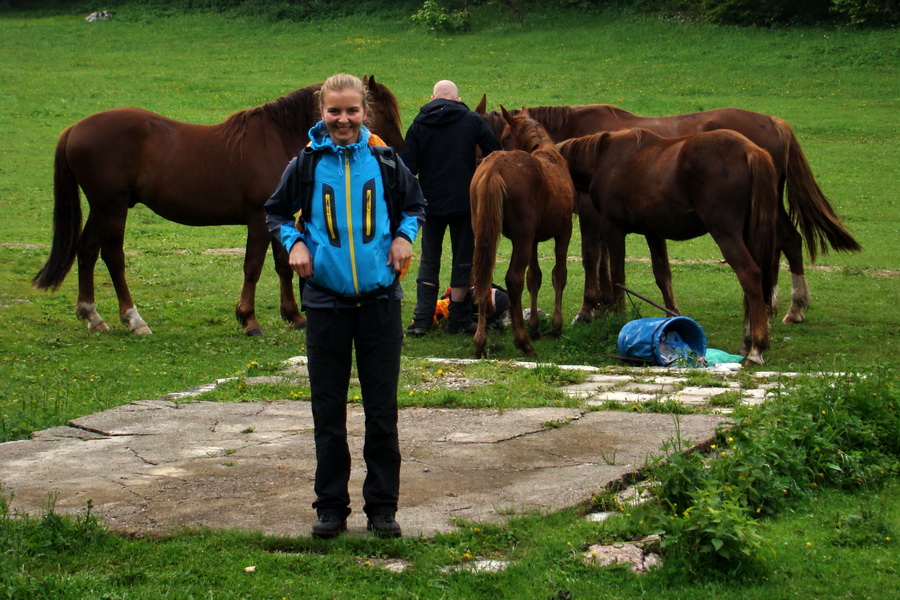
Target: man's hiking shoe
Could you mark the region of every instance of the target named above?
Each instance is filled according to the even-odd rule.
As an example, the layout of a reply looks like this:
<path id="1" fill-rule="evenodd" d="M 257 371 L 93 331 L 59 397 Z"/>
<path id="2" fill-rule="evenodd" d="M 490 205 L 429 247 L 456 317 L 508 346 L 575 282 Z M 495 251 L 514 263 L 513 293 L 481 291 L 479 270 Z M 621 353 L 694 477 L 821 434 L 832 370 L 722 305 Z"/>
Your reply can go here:
<path id="1" fill-rule="evenodd" d="M 328 539 L 336 537 L 347 529 L 346 520 L 338 515 L 331 513 L 322 513 L 319 517 L 317 522 L 313 525 L 311 533 L 312 537 L 322 539 Z"/>
<path id="2" fill-rule="evenodd" d="M 414 320 L 406 329 L 407 333 L 415 337 L 422 337 L 431 331 L 433 320 L 428 320 L 427 322 L 420 320 Z"/>
<path id="3" fill-rule="evenodd" d="M 401 528 L 395 519 L 393 514 L 374 514 L 369 517 L 367 528 L 368 530 L 373 532 L 376 536 L 386 538 L 396 538 L 401 537 Z"/>

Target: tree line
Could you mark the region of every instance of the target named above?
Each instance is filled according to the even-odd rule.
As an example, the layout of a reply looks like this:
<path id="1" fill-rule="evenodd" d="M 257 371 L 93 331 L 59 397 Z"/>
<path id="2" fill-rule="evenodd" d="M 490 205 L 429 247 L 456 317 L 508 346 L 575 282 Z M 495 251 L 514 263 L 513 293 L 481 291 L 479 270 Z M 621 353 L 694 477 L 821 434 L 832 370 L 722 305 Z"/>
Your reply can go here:
<path id="1" fill-rule="evenodd" d="M 320 18 L 333 18 L 354 13 L 377 15 L 390 11 L 390 16 L 408 16 L 418 25 L 440 32 L 462 32 L 469 29 L 471 11 L 486 7 L 497 9 L 508 19 L 524 23 L 531 11 L 546 8 L 548 4 L 569 11 L 593 11 L 611 9 L 631 9 L 642 13 L 655 14 L 718 24 L 765 27 L 800 25 L 841 25 L 867 27 L 890 27 L 900 23 L 900 0 L 423 0 L 394 0 L 388 3 L 378 0 L 357 0 L 351 3 L 344 0 L 145 0 L 138 3 L 146 9 L 158 9 L 168 11 L 234 11 L 243 15 L 256 15 L 273 20 L 305 21 Z M 23 10 L 79 9 L 88 13 L 96 9 L 96 3 L 83 0 L 3 0 L 7 8 Z"/>

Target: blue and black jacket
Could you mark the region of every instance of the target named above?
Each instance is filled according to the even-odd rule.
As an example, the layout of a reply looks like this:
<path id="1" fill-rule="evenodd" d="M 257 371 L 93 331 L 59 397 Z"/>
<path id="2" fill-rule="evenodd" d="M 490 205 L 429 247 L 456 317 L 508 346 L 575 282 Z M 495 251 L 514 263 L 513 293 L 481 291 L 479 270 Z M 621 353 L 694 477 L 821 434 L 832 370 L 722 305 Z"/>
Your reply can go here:
<path id="1" fill-rule="evenodd" d="M 313 276 L 307 280 L 304 292 L 304 305 L 312 308 L 335 305 L 335 298 L 353 301 L 397 288 L 397 275 L 386 263 L 393 237 L 402 236 L 413 242 L 417 236 L 420 220 L 424 218 L 425 201 L 417 181 L 395 153 L 390 153 L 396 161 L 395 180 L 387 186 L 373 148 L 369 145 L 370 131 L 362 126 L 359 142 L 345 146 L 336 146 L 328 136 L 324 123 L 320 121 L 309 132 L 311 143 L 304 152 L 317 154 L 313 182 L 309 188 L 303 185 L 299 158 L 294 158 L 285 170 L 278 188 L 265 204 L 267 224 L 270 232 L 289 251 L 297 241 L 303 240 L 313 257 Z M 301 217 L 303 232 L 297 229 L 294 217 L 305 206 Z"/>

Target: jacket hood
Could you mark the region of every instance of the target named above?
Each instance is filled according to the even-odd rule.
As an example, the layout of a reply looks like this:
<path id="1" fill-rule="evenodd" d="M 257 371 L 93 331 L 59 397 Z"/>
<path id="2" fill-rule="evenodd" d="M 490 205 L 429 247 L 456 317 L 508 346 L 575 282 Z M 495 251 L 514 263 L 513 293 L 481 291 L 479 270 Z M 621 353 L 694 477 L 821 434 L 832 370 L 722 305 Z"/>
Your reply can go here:
<path id="1" fill-rule="evenodd" d="M 440 125 L 454 122 L 464 117 L 470 110 L 463 102 L 440 98 L 432 101 L 420 108 L 419 114 L 415 117 L 414 121 L 426 125 Z"/>
<path id="2" fill-rule="evenodd" d="M 333 152 L 339 152 L 339 147 L 330 138 L 326 127 L 324 121 L 320 120 L 309 130 L 308 135 L 313 150 L 325 150 Z M 352 144 L 345 146 L 352 151 L 357 151 L 361 148 L 367 146 L 371 135 L 370 132 L 364 124 L 360 130 L 360 137 L 358 141 Z"/>

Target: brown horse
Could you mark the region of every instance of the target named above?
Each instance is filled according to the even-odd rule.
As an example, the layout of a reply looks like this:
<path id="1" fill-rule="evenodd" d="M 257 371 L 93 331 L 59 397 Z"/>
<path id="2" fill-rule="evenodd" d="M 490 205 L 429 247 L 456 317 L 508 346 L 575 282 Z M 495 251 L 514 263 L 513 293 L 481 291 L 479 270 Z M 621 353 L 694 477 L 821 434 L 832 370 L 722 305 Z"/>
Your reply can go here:
<path id="1" fill-rule="evenodd" d="M 504 150 L 491 153 L 477 168 L 470 186 L 470 194 L 475 245 L 472 273 L 475 300 L 479 307 L 478 327 L 474 337 L 476 357 L 485 357 L 487 303 L 493 277 L 498 240 L 501 233 L 512 241 L 512 252 L 505 280 L 510 302 L 510 313 L 515 344 L 527 357 L 536 355 L 523 321 L 522 296 L 527 268 L 527 285 L 531 300 L 529 327 L 531 337 L 539 337 L 537 299 L 542 278 L 537 255 L 538 242 L 554 239 L 556 263 L 552 272 L 552 282 L 555 293 L 551 324 L 553 337 L 559 336 L 562 329 L 562 296 L 567 277 L 566 256 L 571 235 L 574 191 L 572 181 L 566 165 L 546 131 L 524 111 L 514 117 L 501 106 L 501 112 L 508 125 L 500 137 Z"/>
<path id="2" fill-rule="evenodd" d="M 577 106 L 545 106 L 528 108 L 530 116 L 541 123 L 556 142 L 599 132 L 636 128 L 647 129 L 661 136 L 674 137 L 721 129 L 730 129 L 741 133 L 772 156 L 779 181 L 779 202 L 777 207 L 778 245 L 788 261 L 792 282 L 791 307 L 783 320 L 785 324 L 802 322 L 805 318 L 803 311 L 809 304 L 809 294 L 803 268 L 802 243 L 805 238 L 810 259 L 814 261 L 819 251 L 826 253 L 829 245 L 836 251 L 860 251 L 861 247 L 846 229 L 815 180 L 807 160 L 790 125 L 780 118 L 736 108 L 726 108 L 666 117 L 642 117 L 611 105 L 594 104 Z M 599 287 L 604 282 L 605 264 L 601 261 L 597 225 L 598 218 L 586 196 L 581 195 L 577 201 L 582 239 L 583 260 L 586 272 L 584 304 L 576 319 L 580 321 L 591 321 L 593 308 L 608 291 Z M 678 311 L 671 285 L 671 277 L 666 247 L 663 241 L 660 246 L 650 248 L 654 275 L 668 309 Z M 485 115 L 496 134 L 503 129 L 503 120 L 494 110 Z M 786 186 L 789 208 L 786 212 L 783 201 Z"/>
<path id="3" fill-rule="evenodd" d="M 769 345 L 769 310 L 777 274 L 776 225 L 777 175 L 770 155 L 737 132 L 721 130 L 674 138 L 664 138 L 646 130 L 634 129 L 575 138 L 556 145 L 568 163 L 576 189 L 589 194 L 599 217 L 599 233 L 608 250 L 612 284 L 625 284 L 625 238 L 627 233 L 636 232 L 645 235 L 651 245 L 668 239 L 685 240 L 709 233 L 737 275 L 744 293 L 745 322 L 742 352 L 750 363 L 763 364 L 762 353 Z M 625 309 L 622 289 L 615 285 L 614 308 Z"/>
<path id="4" fill-rule="evenodd" d="M 142 109 L 120 108 L 93 114 L 67 128 L 60 136 L 55 155 L 54 191 L 55 199 L 53 242 L 49 259 L 32 281 L 36 288 L 59 288 L 77 256 L 79 285 L 76 314 L 87 321 L 90 330 L 105 331 L 109 328 L 97 312 L 94 296 L 94 268 L 99 254 L 107 265 L 118 299 L 120 319 L 135 333 L 152 333 L 137 311 L 125 279 L 123 241 L 128 209 L 141 202 L 165 219 L 189 226 L 246 224 L 248 233 L 244 261 L 244 282 L 235 313 L 246 335 L 262 334 L 255 313 L 255 291 L 270 241 L 280 284 L 280 313 L 293 328 L 303 327 L 306 321 L 297 308 L 286 251 L 267 232 L 263 204 L 277 186 L 286 164 L 309 142 L 307 132 L 321 118 L 315 94 L 321 83 L 296 90 L 266 105 L 237 112 L 218 125 L 202 125 L 179 122 Z M 387 87 L 366 76 L 364 80 L 372 98 L 369 119 L 371 129 L 399 151 L 403 144 L 397 100 Z M 90 209 L 83 231 L 79 189 L 84 190 Z"/>

